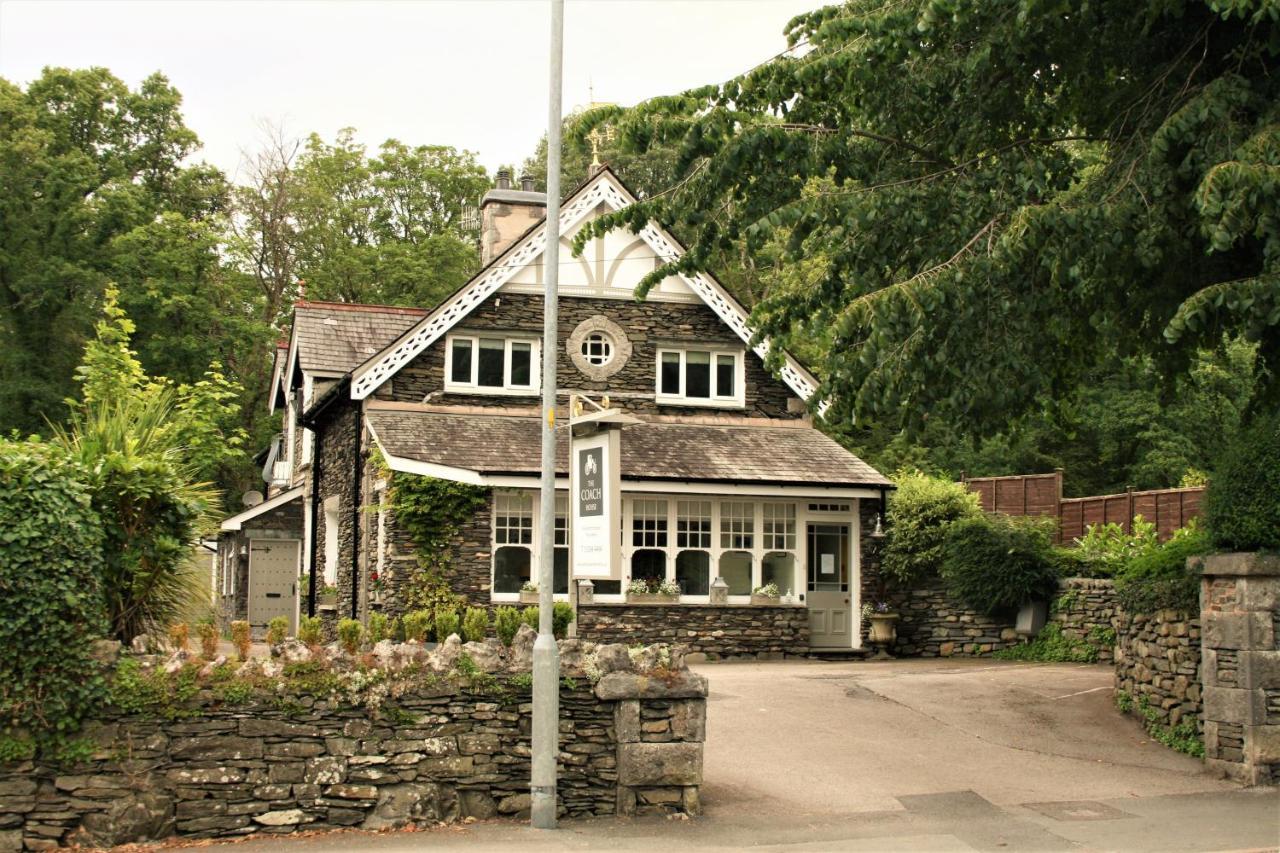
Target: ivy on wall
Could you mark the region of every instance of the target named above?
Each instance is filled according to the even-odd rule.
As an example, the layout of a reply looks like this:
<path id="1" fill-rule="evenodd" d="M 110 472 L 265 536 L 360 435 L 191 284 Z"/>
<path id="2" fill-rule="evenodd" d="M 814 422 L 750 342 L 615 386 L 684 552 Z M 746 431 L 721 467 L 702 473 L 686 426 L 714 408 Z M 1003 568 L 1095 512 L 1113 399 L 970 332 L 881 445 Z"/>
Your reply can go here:
<path id="1" fill-rule="evenodd" d="M 374 462 L 389 484 L 386 492 L 387 508 L 394 513 L 397 523 L 411 538 L 422 571 L 410 580 L 405 591 L 408 607 L 434 610 L 438 607 L 455 608 L 462 604 L 461 597 L 453 593 L 447 580 L 452 556 L 450 545 L 464 524 L 488 504 L 490 492 L 487 488 L 426 476 L 391 471 L 381 456 L 375 456 Z"/>

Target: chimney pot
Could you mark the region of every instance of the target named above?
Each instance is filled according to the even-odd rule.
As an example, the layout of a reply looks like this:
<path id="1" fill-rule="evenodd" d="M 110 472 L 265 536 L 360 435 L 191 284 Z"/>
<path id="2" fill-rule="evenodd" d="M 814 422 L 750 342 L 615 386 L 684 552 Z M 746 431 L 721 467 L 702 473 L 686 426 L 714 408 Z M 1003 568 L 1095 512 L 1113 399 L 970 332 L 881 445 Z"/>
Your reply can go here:
<path id="1" fill-rule="evenodd" d="M 510 189 L 510 180 L 511 174 L 509 170 L 505 169 L 500 169 L 497 173 L 497 177 L 496 184 L 498 189 Z"/>
<path id="2" fill-rule="evenodd" d="M 530 192 L 534 191 L 535 183 L 533 176 L 525 174 L 520 177 L 521 187 L 522 191 Z"/>

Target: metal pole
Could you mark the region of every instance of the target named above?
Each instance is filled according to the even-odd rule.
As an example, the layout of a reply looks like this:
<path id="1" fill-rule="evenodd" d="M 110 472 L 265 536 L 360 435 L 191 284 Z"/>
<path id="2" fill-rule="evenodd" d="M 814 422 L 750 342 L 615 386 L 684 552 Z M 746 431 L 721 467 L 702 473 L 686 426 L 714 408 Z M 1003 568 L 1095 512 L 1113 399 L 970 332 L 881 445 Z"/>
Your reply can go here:
<path id="1" fill-rule="evenodd" d="M 551 0 L 550 90 L 548 120 L 547 173 L 547 205 L 544 258 L 545 283 L 542 358 L 542 426 L 539 573 L 539 631 L 533 653 L 533 684 L 531 826 L 541 829 L 556 829 L 556 792 L 559 716 L 559 667 L 558 648 L 552 632 L 554 562 L 556 361 L 558 354 L 558 321 L 557 300 L 560 228 L 561 104 L 564 0 Z"/>

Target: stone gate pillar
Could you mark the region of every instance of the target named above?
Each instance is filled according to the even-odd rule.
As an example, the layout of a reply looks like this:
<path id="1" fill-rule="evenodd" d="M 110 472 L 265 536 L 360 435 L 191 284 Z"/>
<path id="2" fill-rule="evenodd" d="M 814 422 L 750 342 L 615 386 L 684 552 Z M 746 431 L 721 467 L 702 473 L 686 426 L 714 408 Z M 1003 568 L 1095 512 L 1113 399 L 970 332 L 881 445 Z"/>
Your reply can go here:
<path id="1" fill-rule="evenodd" d="M 1209 555 L 1201 559 L 1202 676 L 1204 685 L 1204 732 L 1206 765 L 1246 784 L 1280 783 L 1280 556 L 1251 553 Z"/>

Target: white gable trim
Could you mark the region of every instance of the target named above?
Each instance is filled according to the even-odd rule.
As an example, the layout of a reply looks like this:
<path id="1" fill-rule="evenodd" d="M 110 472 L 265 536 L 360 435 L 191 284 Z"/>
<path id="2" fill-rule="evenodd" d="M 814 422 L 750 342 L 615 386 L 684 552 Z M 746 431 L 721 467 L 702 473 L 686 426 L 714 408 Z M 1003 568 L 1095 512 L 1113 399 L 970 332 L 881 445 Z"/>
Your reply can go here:
<path id="1" fill-rule="evenodd" d="M 363 400 L 494 293 L 544 250 L 546 241 L 545 225 L 541 225 L 505 254 L 499 261 L 446 301 L 404 335 L 352 372 L 351 399 Z M 602 202 L 617 211 L 635 201 L 606 168 L 562 208 L 560 218 L 562 234 L 571 230 Z M 701 273 L 691 276 L 681 274 L 680 278 L 747 344 L 754 333 L 747 321 L 747 313 L 714 278 Z M 785 363 L 780 377 L 801 399 L 808 401 L 817 389 L 817 381 L 789 355 L 784 354 Z M 639 234 L 665 263 L 675 261 L 682 252 L 675 240 L 663 229 L 650 222 Z M 769 351 L 770 345 L 766 339 L 752 348 L 763 359 Z M 818 413 L 826 411 L 825 401 Z"/>
<path id="2" fill-rule="evenodd" d="M 298 486 L 290 490 L 281 493 L 261 503 L 238 514 L 225 519 L 220 525 L 221 531 L 238 531 L 242 529 L 243 522 L 247 521 L 263 513 L 302 497 L 303 493 L 303 486 Z"/>

